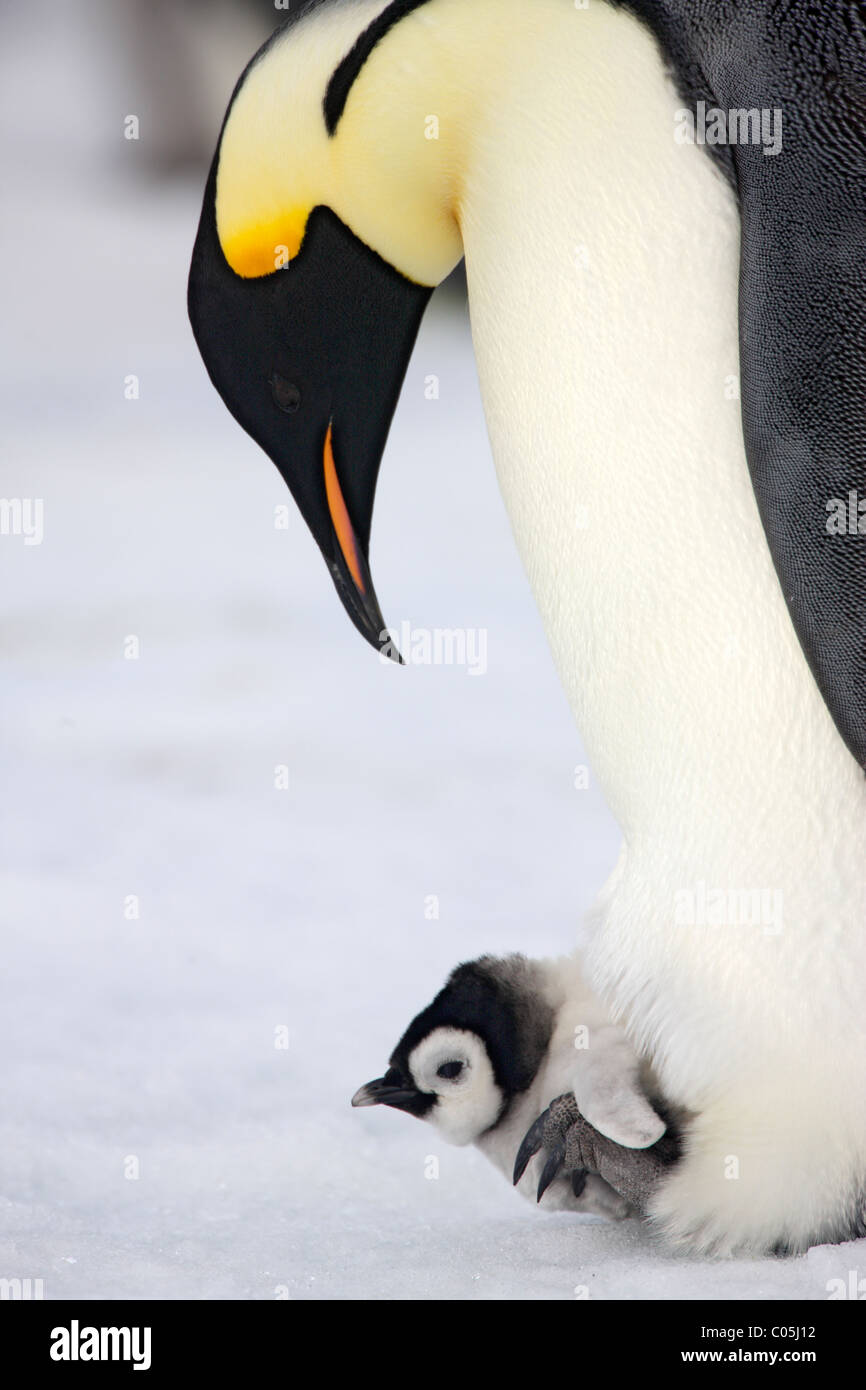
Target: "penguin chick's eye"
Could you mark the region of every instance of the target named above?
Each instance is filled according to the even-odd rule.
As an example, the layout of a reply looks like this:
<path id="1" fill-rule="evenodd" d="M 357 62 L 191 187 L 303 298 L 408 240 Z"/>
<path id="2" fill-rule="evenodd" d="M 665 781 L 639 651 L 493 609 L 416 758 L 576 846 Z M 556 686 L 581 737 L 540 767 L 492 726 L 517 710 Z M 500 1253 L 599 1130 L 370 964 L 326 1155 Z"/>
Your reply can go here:
<path id="1" fill-rule="evenodd" d="M 279 374 L 274 372 L 270 379 L 270 384 L 274 402 L 280 410 L 286 413 L 296 413 L 301 403 L 301 393 L 298 387 Z"/>
<path id="2" fill-rule="evenodd" d="M 451 1080 L 457 1078 L 463 1069 L 464 1064 L 460 1061 L 449 1061 L 441 1065 L 437 1070 L 437 1074 L 440 1078 Z"/>

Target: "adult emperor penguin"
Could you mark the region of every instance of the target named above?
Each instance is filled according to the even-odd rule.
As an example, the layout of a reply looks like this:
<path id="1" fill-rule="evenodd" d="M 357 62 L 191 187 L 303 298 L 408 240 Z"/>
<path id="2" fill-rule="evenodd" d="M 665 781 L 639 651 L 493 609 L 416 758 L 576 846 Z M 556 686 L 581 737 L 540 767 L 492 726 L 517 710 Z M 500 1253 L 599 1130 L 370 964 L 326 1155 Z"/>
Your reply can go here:
<path id="1" fill-rule="evenodd" d="M 385 639 L 367 562 L 375 474 L 428 293 L 465 253 L 478 372 L 500 485 L 556 661 L 591 759 L 625 837 L 621 858 L 599 901 L 589 967 L 593 985 L 654 1068 L 668 1102 L 692 1112 L 682 1155 L 653 1195 L 650 1216 L 668 1237 L 702 1251 L 793 1249 L 862 1232 L 866 1175 L 866 567 L 864 561 L 866 322 L 866 35 L 861 7 L 851 1 L 681 0 L 332 0 L 300 6 L 244 73 L 231 102 L 207 188 L 190 281 L 191 322 L 210 374 L 230 410 L 277 464 L 311 528 L 353 622 L 376 647 Z"/>

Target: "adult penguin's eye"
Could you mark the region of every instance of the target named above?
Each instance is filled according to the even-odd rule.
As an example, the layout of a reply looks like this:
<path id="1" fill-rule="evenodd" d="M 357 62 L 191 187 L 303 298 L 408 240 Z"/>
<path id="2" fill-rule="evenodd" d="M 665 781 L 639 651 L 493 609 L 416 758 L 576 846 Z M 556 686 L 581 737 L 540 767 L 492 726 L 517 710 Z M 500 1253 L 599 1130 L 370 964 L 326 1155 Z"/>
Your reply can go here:
<path id="1" fill-rule="evenodd" d="M 455 1079 L 461 1072 L 464 1064 L 460 1061 L 450 1061 L 441 1065 L 437 1070 L 437 1075 L 444 1079 Z"/>
<path id="2" fill-rule="evenodd" d="M 296 413 L 301 404 L 301 393 L 299 387 L 274 371 L 269 382 L 275 404 L 285 413 Z"/>

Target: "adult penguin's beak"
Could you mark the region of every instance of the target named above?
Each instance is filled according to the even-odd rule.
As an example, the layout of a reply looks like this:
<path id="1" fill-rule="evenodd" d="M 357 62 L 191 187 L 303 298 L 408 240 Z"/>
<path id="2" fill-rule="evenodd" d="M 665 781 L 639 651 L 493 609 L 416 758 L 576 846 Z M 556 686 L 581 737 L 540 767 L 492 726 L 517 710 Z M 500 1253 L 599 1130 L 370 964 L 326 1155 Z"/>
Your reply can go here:
<path id="1" fill-rule="evenodd" d="M 211 379 L 232 414 L 277 465 L 318 544 L 351 621 L 373 647 L 401 660 L 389 639 L 371 579 L 368 562 L 371 521 L 378 470 L 410 355 L 432 289 L 411 282 L 360 241 L 331 210 L 321 205 L 311 212 L 299 252 L 283 269 L 249 278 L 236 273 L 225 258 L 217 232 L 215 203 L 218 155 L 209 178 L 189 279 L 188 306 L 194 334 Z"/>

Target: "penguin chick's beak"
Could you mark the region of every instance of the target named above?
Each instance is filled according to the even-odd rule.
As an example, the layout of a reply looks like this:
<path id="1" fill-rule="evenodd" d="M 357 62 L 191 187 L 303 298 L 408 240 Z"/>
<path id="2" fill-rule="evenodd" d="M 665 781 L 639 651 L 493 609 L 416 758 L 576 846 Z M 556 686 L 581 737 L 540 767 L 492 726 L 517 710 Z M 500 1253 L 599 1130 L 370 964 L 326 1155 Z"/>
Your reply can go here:
<path id="1" fill-rule="evenodd" d="M 386 1075 L 362 1086 L 354 1095 L 351 1102 L 353 1107 L 364 1107 L 383 1104 L 403 1111 L 421 1118 L 430 1108 L 435 1098 L 431 1095 L 427 1095 L 412 1086 L 408 1086 L 393 1068 Z"/>
<path id="2" fill-rule="evenodd" d="M 432 291 L 407 279 L 358 239 L 330 209 L 320 205 L 311 212 L 298 254 L 283 268 L 250 278 L 235 272 L 225 258 L 218 235 L 215 208 L 217 156 L 209 180 L 190 273 L 188 307 L 195 338 L 212 381 L 232 414 L 278 467 L 321 550 L 341 600 L 353 624 L 376 650 L 400 659 L 387 634 L 370 575 L 368 557 L 374 495 L 381 458 L 420 321 Z"/>

